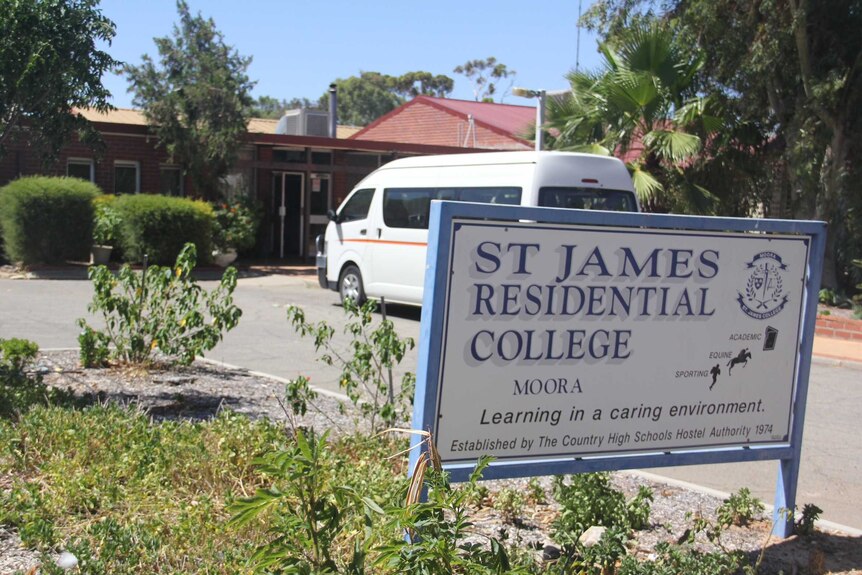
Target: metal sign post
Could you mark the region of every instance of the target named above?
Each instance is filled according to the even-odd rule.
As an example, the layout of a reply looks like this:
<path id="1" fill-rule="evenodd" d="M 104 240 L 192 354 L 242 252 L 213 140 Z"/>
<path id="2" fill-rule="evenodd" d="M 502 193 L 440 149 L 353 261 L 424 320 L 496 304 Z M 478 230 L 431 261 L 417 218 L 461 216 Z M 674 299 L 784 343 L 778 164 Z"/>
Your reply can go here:
<path id="1" fill-rule="evenodd" d="M 775 533 L 784 537 L 793 531 L 792 516 L 780 512 L 794 507 L 825 230 L 823 222 L 810 222 L 635 214 L 435 202 L 432 206 L 413 428 L 431 432 L 442 461 L 454 481 L 466 480 L 481 454 L 497 458 L 484 474 L 487 479 L 710 463 L 779 459 Z M 419 449 L 413 449 L 410 469 L 414 468 Z"/>

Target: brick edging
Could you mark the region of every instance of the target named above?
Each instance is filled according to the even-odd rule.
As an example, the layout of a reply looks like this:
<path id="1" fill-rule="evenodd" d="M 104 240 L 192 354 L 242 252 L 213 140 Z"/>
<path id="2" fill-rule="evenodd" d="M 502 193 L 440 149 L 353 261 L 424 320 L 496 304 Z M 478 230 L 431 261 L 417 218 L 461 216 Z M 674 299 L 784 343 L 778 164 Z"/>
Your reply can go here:
<path id="1" fill-rule="evenodd" d="M 816 320 L 815 329 L 815 334 L 821 336 L 839 339 L 855 341 L 862 341 L 862 320 L 851 319 L 827 315 L 818 315 Z"/>

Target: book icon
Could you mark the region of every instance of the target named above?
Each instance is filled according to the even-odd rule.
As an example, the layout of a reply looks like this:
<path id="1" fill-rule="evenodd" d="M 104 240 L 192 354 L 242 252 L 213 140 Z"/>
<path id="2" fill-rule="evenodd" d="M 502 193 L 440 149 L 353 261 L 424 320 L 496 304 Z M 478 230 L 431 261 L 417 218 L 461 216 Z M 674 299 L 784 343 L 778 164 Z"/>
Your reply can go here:
<path id="1" fill-rule="evenodd" d="M 772 327 L 768 326 L 765 331 L 764 340 L 763 350 L 766 351 L 774 350 L 776 343 L 778 335 L 778 330 Z"/>

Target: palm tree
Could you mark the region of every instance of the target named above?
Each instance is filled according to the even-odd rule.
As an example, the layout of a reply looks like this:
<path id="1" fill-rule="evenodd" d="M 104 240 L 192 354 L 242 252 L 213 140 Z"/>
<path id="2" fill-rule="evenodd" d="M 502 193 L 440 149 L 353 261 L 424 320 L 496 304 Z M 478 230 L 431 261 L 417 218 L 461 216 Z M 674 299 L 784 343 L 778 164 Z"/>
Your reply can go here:
<path id="1" fill-rule="evenodd" d="M 694 87 L 696 76 L 703 63 L 703 58 L 691 54 L 683 47 L 672 27 L 654 20 L 625 30 L 599 47 L 605 62 L 600 72 L 572 72 L 567 75 L 572 91 L 560 98 L 549 98 L 548 107 L 549 148 L 620 156 L 630 169 L 636 191 L 643 206 L 649 211 L 673 211 L 709 213 L 717 199 L 710 192 L 692 181 L 686 172 L 703 148 L 703 142 L 725 126 L 708 99 L 698 96 Z"/>

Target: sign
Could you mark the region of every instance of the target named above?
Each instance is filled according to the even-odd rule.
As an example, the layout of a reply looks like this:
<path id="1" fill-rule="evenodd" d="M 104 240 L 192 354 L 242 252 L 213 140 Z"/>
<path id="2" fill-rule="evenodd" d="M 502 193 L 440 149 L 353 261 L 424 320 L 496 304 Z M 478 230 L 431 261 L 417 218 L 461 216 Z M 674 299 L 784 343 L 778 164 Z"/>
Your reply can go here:
<path id="1" fill-rule="evenodd" d="M 429 431 L 452 481 L 466 481 L 481 454 L 496 457 L 482 477 L 489 479 L 694 464 L 779 460 L 774 534 L 784 537 L 793 531 L 793 518 L 779 511 L 794 508 L 821 267 L 825 245 L 825 223 L 815 222 L 614 213 L 434 201 L 431 207 L 413 429 Z M 421 436 L 412 438 L 411 471 L 419 460 Z"/>
<path id="2" fill-rule="evenodd" d="M 450 267 L 445 286 L 445 328 L 440 359 L 436 425 L 437 448 L 444 462 L 473 461 L 487 453 L 501 460 L 613 454 L 788 443 L 791 426 L 793 390 L 809 238 L 800 236 L 654 230 L 453 219 L 451 223 Z"/>

